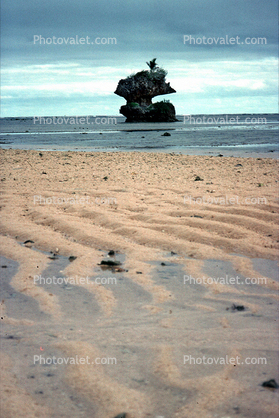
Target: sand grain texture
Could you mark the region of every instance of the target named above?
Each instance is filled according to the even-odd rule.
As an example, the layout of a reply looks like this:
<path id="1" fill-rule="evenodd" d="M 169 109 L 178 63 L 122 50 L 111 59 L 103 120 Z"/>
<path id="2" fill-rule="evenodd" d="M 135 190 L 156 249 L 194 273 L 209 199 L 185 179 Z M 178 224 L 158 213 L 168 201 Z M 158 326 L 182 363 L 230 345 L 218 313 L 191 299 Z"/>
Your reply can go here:
<path id="1" fill-rule="evenodd" d="M 278 391 L 261 388 L 261 382 L 272 378 L 278 380 L 276 369 L 278 350 L 276 328 L 278 300 L 278 258 L 279 238 L 278 161 L 270 159 L 234 158 L 145 153 L 41 152 L 33 151 L 1 150 L 1 255 L 6 258 L 7 268 L 2 268 L 1 354 L 5 384 L 2 388 L 1 413 L 2 417 L 81 417 L 112 418 L 125 411 L 130 418 L 175 418 L 277 417 Z M 40 355 L 46 358 L 115 358 L 117 364 L 39 364 L 33 359 Z M 260 284 L 194 283 L 184 282 L 184 276 L 195 278 L 222 277 L 266 278 Z M 239 356 L 241 364 L 189 364 L 184 356 L 214 358 Z M 60 285 L 34 283 L 34 275 L 79 279 L 89 277 L 90 282 Z M 100 269 L 99 262 L 108 256 L 109 249 L 117 252 L 113 259 L 124 261 L 121 272 Z M 266 364 L 245 364 L 246 358 L 266 358 Z M 95 277 L 114 278 L 116 283 L 92 283 Z M 244 311 L 232 311 L 232 303 L 246 306 Z M 18 263 L 18 271 L 11 275 L 13 261 Z M 58 260 L 49 260 L 50 252 L 58 254 Z M 35 242 L 27 247 L 22 244 L 27 239 Z M 77 257 L 73 262 L 68 261 L 69 255 Z"/>

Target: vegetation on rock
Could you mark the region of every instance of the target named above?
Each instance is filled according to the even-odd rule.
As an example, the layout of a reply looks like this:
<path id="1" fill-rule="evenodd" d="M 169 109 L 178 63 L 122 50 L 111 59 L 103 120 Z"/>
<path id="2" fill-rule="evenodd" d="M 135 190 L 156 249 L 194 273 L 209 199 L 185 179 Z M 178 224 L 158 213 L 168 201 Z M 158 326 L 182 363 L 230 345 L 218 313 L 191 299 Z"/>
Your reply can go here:
<path id="1" fill-rule="evenodd" d="M 129 76 L 125 79 L 119 81 L 115 94 L 125 98 L 127 102 L 125 106 L 121 106 L 120 113 L 127 117 L 126 122 L 146 121 L 147 122 L 151 121 L 155 122 L 168 121 L 176 121 L 175 112 L 175 108 L 170 102 L 165 100 L 157 103 L 152 103 L 152 98 L 159 95 L 175 93 L 175 91 L 166 80 L 167 71 L 157 65 L 155 57 L 154 59 L 147 63 L 149 70 L 143 70 Z"/>

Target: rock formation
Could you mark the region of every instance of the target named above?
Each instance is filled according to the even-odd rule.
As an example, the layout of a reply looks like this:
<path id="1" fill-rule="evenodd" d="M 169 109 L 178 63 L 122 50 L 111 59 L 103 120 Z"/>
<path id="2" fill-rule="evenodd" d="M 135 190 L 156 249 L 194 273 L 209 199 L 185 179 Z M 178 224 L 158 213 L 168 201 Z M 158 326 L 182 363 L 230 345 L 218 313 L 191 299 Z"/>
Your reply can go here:
<path id="1" fill-rule="evenodd" d="M 161 68 L 157 67 L 156 62 L 155 64 L 156 59 L 154 59 L 148 63 L 150 70 L 144 70 L 119 81 L 115 94 L 116 94 L 126 99 L 127 103 L 120 108 L 120 113 L 127 117 L 126 122 L 172 122 L 177 120 L 175 116 L 175 107 L 168 101 L 163 101 L 152 104 L 152 98 L 156 96 L 168 94 L 177 92 L 170 86 L 170 83 L 166 83 L 165 79 L 167 72 Z"/>

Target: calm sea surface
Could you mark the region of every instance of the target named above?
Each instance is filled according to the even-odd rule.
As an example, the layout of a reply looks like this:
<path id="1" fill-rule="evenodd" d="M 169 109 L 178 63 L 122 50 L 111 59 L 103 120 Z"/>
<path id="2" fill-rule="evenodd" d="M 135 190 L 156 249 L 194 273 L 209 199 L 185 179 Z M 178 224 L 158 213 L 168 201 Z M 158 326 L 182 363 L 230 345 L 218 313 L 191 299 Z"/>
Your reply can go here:
<path id="1" fill-rule="evenodd" d="M 184 154 L 205 155 L 216 155 L 221 154 L 225 156 L 262 157 L 279 158 L 279 123 L 278 114 L 266 114 L 258 115 L 240 114 L 238 115 L 207 115 L 177 116 L 179 122 L 169 123 L 125 123 L 125 117 L 101 116 L 64 116 L 6 118 L 1 118 L 0 148 L 7 149 L 79 151 L 110 151 L 180 152 Z"/>

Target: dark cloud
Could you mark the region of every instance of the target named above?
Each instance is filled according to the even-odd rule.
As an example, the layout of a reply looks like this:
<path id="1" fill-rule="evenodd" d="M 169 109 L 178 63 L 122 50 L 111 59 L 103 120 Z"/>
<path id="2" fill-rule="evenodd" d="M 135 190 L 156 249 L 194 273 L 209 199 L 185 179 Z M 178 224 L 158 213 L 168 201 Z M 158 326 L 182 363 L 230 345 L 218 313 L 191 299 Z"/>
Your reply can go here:
<path id="1" fill-rule="evenodd" d="M 277 49 L 272 50 L 271 46 L 276 45 L 277 39 L 278 22 L 276 18 L 278 8 L 277 1 L 245 0 L 227 1 L 213 0 L 174 1 L 164 0 L 131 1 L 93 0 L 56 1 L 15 0 L 11 1 L 2 0 L 2 31 L 4 52 L 15 51 L 21 53 L 23 45 L 31 56 L 43 53 L 33 46 L 33 36 L 37 34 L 46 37 L 58 37 L 85 36 L 116 37 L 118 42 L 114 52 L 141 50 L 149 51 L 155 49 L 168 51 L 183 51 L 183 35 L 188 34 L 194 36 L 218 37 L 227 35 L 244 37 L 267 37 L 268 48 L 259 45 L 252 48 L 248 46 L 241 47 L 251 54 L 261 51 L 265 54 L 267 50 L 273 55 Z M 53 45 L 48 50 L 50 58 L 65 54 L 79 56 L 79 48 L 57 48 Z M 203 48 L 213 52 L 218 48 L 229 49 L 232 54 L 237 53 L 237 48 L 216 46 L 195 49 L 198 56 Z M 83 52 L 91 50 L 89 45 L 82 48 Z M 108 51 L 113 48 L 107 45 Z"/>
<path id="2" fill-rule="evenodd" d="M 96 69 L 100 67 L 123 69 L 123 78 L 129 68 L 140 69 L 145 66 L 145 61 L 156 57 L 159 64 L 169 68 L 173 62 L 183 61 L 186 69 L 190 63 L 218 63 L 228 61 L 245 63 L 257 61 L 259 63 L 277 57 L 278 51 L 278 0 L 210 0 L 104 0 L 11 0 L 2 0 L 1 10 L 2 14 L 2 68 L 25 68 L 31 65 L 67 63 L 78 63 L 87 68 Z M 59 37 L 89 37 L 92 41 L 96 37 L 105 38 L 116 38 L 117 44 L 97 45 L 68 45 L 46 45 L 34 44 L 34 35 L 46 38 Z M 266 38 L 267 44 L 251 45 L 242 44 L 238 45 L 206 44 L 184 44 L 183 39 L 184 35 L 200 38 L 240 37 L 241 42 L 248 38 Z M 54 74 L 47 73 L 50 79 L 55 78 Z M 4 82 L 11 83 L 12 79 L 7 77 Z M 56 78 L 56 82 L 61 82 L 61 78 Z M 184 70 L 180 68 L 181 75 Z M 178 76 L 173 71 L 174 77 Z M 70 77 L 74 77 L 73 71 Z"/>

